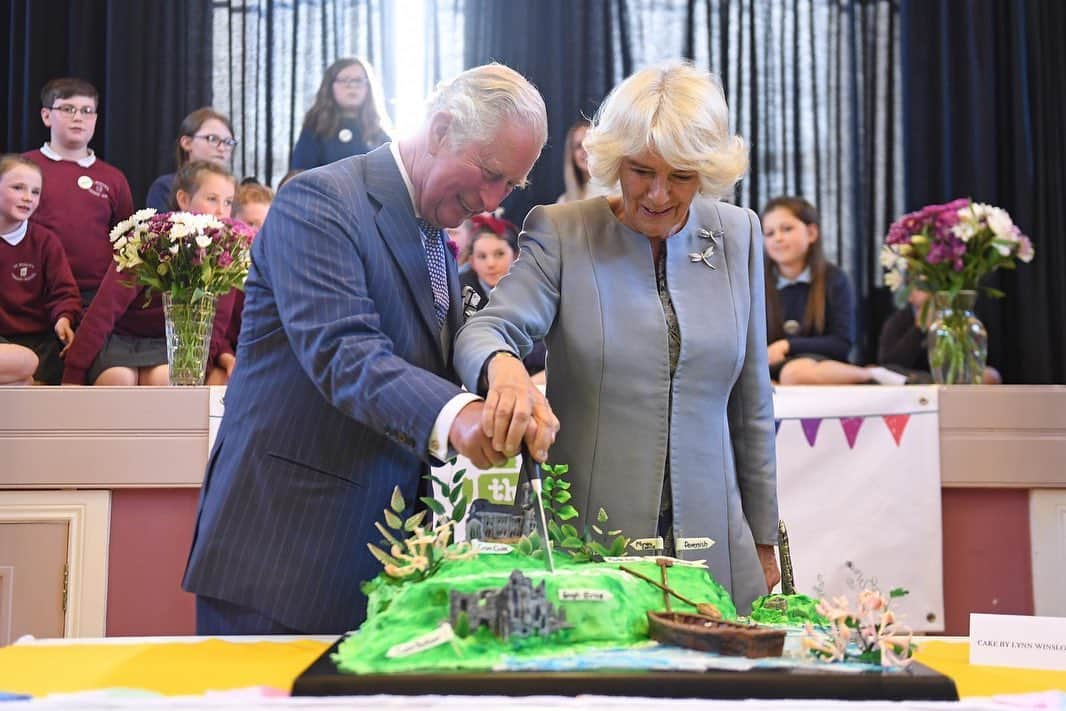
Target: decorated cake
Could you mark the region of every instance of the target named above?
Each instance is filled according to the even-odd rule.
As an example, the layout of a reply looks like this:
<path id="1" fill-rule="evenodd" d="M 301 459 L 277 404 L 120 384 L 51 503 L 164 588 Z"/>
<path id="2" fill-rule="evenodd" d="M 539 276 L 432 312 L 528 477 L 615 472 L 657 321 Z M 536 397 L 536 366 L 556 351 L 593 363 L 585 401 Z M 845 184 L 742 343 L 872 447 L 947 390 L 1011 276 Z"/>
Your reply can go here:
<path id="1" fill-rule="evenodd" d="M 756 601 L 750 618 L 739 620 L 730 596 L 700 561 L 685 561 L 665 556 L 626 556 L 630 541 L 620 531 L 608 530 L 606 512 L 600 510 L 593 525 L 580 532 L 566 522 L 579 516 L 570 504 L 565 467 L 552 468 L 532 500 L 543 504 L 534 516 L 528 508 L 513 515 L 468 505 L 460 485 L 461 471 L 452 482 L 436 481 L 450 507 L 430 497 L 422 500 L 436 516 L 432 527 L 426 524 L 427 510 L 404 518 L 409 509 L 397 489 L 379 528 L 384 540 L 370 551 L 383 563 L 383 572 L 363 586 L 368 596 L 367 619 L 359 629 L 340 641 L 331 660 L 342 673 L 363 675 L 515 669 L 544 660 L 579 658 L 609 650 L 635 650 L 659 644 L 751 658 L 781 656 L 786 627 L 806 626 L 811 638 L 803 647 L 815 657 L 849 659 L 855 630 L 868 660 L 885 649 L 895 655 L 910 647 L 887 612 L 887 598 L 871 594 L 860 600 L 860 613 L 849 613 L 842 601 L 827 606 L 800 594 L 770 595 Z M 509 542 L 452 542 L 452 532 L 471 508 L 477 512 L 478 531 L 499 530 L 513 534 Z M 536 532 L 527 529 L 539 517 L 541 524 Z M 878 617 L 864 628 L 862 619 Z"/>

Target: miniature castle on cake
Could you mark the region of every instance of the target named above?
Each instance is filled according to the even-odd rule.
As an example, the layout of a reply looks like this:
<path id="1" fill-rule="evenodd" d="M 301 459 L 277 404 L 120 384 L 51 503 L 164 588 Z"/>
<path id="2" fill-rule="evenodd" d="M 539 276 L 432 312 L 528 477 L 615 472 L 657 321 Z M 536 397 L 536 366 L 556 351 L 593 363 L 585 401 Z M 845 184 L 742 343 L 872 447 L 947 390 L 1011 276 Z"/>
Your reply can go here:
<path id="1" fill-rule="evenodd" d="M 484 624 L 493 635 L 503 640 L 512 637 L 545 636 L 568 626 L 563 611 L 557 609 L 548 601 L 544 581 L 537 586 L 519 570 L 515 568 L 504 587 L 469 593 L 450 591 L 450 620 L 453 627 L 461 626 L 460 617 L 465 615 L 471 633 Z"/>

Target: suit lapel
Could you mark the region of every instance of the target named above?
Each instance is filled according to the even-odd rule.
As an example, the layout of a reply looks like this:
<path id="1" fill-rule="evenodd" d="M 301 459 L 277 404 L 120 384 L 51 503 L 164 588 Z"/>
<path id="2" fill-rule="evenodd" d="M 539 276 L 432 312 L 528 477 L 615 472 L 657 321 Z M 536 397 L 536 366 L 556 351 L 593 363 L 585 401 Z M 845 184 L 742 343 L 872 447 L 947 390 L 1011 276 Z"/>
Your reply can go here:
<path id="1" fill-rule="evenodd" d="M 415 219 L 408 192 L 387 144 L 366 155 L 366 179 L 367 191 L 380 205 L 375 215 L 375 222 L 383 242 L 400 268 L 424 324 L 435 342 L 440 346 L 440 340 L 424 246 Z M 454 259 L 450 263 L 450 270 L 454 271 Z"/>

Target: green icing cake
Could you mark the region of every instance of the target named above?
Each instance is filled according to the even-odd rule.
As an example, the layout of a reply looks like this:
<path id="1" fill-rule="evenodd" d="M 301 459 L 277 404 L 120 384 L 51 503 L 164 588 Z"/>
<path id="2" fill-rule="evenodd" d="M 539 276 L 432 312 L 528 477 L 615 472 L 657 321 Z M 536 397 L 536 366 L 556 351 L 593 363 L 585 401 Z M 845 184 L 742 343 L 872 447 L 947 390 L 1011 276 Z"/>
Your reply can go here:
<path id="1" fill-rule="evenodd" d="M 361 674 L 407 672 L 419 670 L 490 670 L 503 658 L 522 659 L 580 653 L 598 649 L 630 647 L 647 642 L 647 611 L 665 610 L 662 590 L 621 570 L 619 562 L 575 562 L 557 554 L 555 574 L 548 572 L 543 561 L 512 550 L 506 554 L 482 554 L 466 560 L 446 560 L 427 580 L 399 582 L 382 574 L 367 584 L 368 618 L 359 630 L 342 641 L 333 660 L 342 671 Z M 450 590 L 468 594 L 504 588 L 518 569 L 538 588 L 544 581 L 547 601 L 565 616 L 565 627 L 544 636 L 497 638 L 484 625 L 470 630 L 443 628 L 447 641 L 398 657 L 395 652 L 421 646 L 418 641 L 441 631 L 450 615 Z M 677 563 L 668 569 L 668 585 L 693 602 L 714 604 L 727 620 L 736 620 L 736 610 L 726 590 L 713 580 L 705 568 Z M 661 572 L 653 559 L 625 561 L 624 565 L 658 582 Z M 672 597 L 670 603 L 673 610 L 695 612 L 694 607 Z"/>

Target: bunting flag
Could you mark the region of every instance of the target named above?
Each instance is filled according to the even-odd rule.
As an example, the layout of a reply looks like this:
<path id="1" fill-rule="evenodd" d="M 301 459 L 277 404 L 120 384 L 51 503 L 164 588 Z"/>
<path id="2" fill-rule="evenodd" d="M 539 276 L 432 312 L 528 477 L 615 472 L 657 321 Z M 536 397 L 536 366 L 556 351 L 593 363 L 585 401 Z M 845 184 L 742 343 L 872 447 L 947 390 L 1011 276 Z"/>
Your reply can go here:
<path id="1" fill-rule="evenodd" d="M 817 438 L 817 434 L 822 420 L 822 418 L 801 418 L 800 421 L 806 439 L 809 445 L 813 447 Z"/>
<path id="2" fill-rule="evenodd" d="M 849 449 L 854 449 L 858 434 L 867 418 L 860 416 L 855 417 L 823 418 L 799 418 L 804 436 L 809 446 L 814 447 L 816 443 L 821 423 L 825 419 L 838 419 L 844 433 Z M 881 415 L 897 446 L 901 444 L 902 437 L 909 422 L 910 414 Z M 784 420 L 793 418 L 774 419 L 775 437 L 780 431 L 781 424 Z"/>
<path id="3" fill-rule="evenodd" d="M 894 415 L 886 415 L 882 416 L 895 441 L 896 445 L 899 446 L 905 429 L 908 423 L 910 416 L 909 414 L 898 414 Z"/>
<path id="4" fill-rule="evenodd" d="M 840 423 L 845 435 L 850 450 L 854 448 L 855 442 L 859 431 L 864 422 L 865 418 L 861 417 L 841 417 Z"/>

